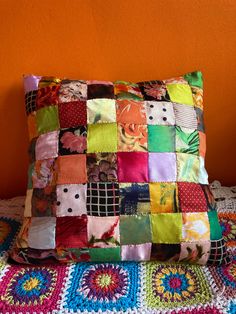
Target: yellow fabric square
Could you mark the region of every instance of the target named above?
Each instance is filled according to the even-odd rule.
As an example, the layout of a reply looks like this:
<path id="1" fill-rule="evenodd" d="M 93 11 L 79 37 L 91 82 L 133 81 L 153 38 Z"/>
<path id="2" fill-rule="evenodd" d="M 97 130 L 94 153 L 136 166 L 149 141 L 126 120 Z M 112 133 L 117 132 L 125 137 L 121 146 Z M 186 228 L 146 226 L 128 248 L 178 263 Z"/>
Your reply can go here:
<path id="1" fill-rule="evenodd" d="M 207 213 L 205 212 L 200 212 L 196 213 L 183 213 L 183 226 L 182 233 L 183 241 L 187 242 L 198 241 L 203 240 L 201 241 L 206 241 L 210 240 L 210 225 Z"/>
<path id="2" fill-rule="evenodd" d="M 88 124 L 103 123 L 112 122 L 116 122 L 116 113 L 115 100 L 113 99 L 92 99 L 87 101 L 87 120 Z"/>
<path id="3" fill-rule="evenodd" d="M 87 148 L 87 152 L 89 153 L 102 152 L 117 152 L 117 124 L 115 123 L 108 123 L 106 124 L 94 124 L 88 125 L 88 134 L 87 141 L 88 139 Z"/>
<path id="4" fill-rule="evenodd" d="M 151 214 L 152 238 L 152 242 L 155 243 L 167 243 L 171 244 L 180 243 L 182 239 L 182 214 L 180 213 L 159 213 L 157 214 Z"/>
<path id="5" fill-rule="evenodd" d="M 171 101 L 177 103 L 194 106 L 194 102 L 191 89 L 189 85 L 185 84 L 166 84 L 167 88 L 170 98 Z"/>
<path id="6" fill-rule="evenodd" d="M 159 183 L 150 183 L 149 186 L 150 195 L 151 209 L 151 213 L 171 213 L 178 212 L 179 205 L 178 202 L 177 186 L 176 183 L 157 182 Z"/>

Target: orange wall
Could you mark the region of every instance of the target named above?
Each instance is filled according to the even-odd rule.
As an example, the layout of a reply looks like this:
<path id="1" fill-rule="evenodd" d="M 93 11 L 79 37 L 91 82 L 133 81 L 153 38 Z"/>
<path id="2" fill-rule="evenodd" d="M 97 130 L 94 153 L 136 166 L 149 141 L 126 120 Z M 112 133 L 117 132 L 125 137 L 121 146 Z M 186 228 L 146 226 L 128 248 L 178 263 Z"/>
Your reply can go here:
<path id="1" fill-rule="evenodd" d="M 0 173 L 0 197 L 9 197 L 25 193 L 27 164 L 27 148 L 28 144 L 22 82 L 22 74 L 56 75 L 74 78 L 89 79 L 114 80 L 119 79 L 135 81 L 163 78 L 179 75 L 197 69 L 202 69 L 205 80 L 205 118 L 207 126 L 207 168 L 210 175 L 210 180 L 217 179 L 228 185 L 236 183 L 235 166 L 236 148 L 235 144 L 236 132 L 236 91 L 235 87 L 236 73 L 235 62 L 236 0 L 91 0 L 0 0 L 1 15 L 0 28 Z"/>

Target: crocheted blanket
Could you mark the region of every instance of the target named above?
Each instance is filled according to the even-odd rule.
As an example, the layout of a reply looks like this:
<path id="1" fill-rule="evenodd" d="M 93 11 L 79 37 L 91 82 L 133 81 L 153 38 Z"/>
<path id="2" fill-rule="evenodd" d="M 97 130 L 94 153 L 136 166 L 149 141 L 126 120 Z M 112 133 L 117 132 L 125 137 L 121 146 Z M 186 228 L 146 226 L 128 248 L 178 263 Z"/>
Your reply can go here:
<path id="1" fill-rule="evenodd" d="M 11 313 L 49 313 L 53 314 L 64 313 L 169 313 L 197 314 L 214 313 L 236 313 L 236 187 L 227 188 L 222 186 L 216 180 L 212 185 L 213 193 L 218 205 L 218 213 L 223 232 L 232 261 L 229 265 L 216 267 L 212 266 L 165 264 L 155 262 L 139 263 L 133 262 L 111 263 L 84 263 L 65 265 L 28 266 L 14 265 L 7 263 L 7 254 L 20 227 L 24 198 L 20 197 L 5 201 L 0 201 L 0 313 L 4 314 Z"/>

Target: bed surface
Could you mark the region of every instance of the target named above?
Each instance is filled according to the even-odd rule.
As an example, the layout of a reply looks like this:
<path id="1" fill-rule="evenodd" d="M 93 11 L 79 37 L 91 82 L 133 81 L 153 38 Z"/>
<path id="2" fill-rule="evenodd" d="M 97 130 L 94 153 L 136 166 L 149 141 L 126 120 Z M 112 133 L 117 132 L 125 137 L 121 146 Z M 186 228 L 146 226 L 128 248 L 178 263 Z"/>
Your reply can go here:
<path id="1" fill-rule="evenodd" d="M 175 313 L 197 314 L 212 313 L 236 313 L 236 187 L 222 187 L 218 181 L 214 181 L 211 186 L 215 198 L 217 202 L 218 213 L 228 251 L 232 259 L 231 264 L 224 266 L 209 266 L 165 264 L 155 262 L 139 263 L 134 262 L 108 263 L 84 263 L 64 265 L 26 266 L 11 264 L 7 261 L 8 253 L 20 227 L 22 218 L 24 197 L 19 197 L 8 200 L 0 200 L 0 314 L 13 313 L 50 313 L 54 314 L 61 313 Z"/>

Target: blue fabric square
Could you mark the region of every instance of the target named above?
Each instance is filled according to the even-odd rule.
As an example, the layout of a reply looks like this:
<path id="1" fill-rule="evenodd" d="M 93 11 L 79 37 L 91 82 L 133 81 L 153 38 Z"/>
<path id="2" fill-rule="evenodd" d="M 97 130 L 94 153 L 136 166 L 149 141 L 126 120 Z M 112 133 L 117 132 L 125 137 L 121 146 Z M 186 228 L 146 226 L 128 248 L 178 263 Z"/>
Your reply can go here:
<path id="1" fill-rule="evenodd" d="M 4 251 L 8 251 L 10 248 L 15 237 L 19 230 L 19 228 L 21 224 L 17 221 L 13 219 L 6 217 L 0 217 L 0 254 Z"/>
<path id="2" fill-rule="evenodd" d="M 104 263 L 98 264 L 84 263 L 76 264 L 71 274 L 71 280 L 70 287 L 67 289 L 67 293 L 64 308 L 68 310 L 79 311 L 105 311 L 109 310 L 124 311 L 137 308 L 138 299 L 138 292 L 140 288 L 140 276 L 139 278 L 140 267 L 138 263 L 130 263 L 124 262 L 122 263 Z"/>

